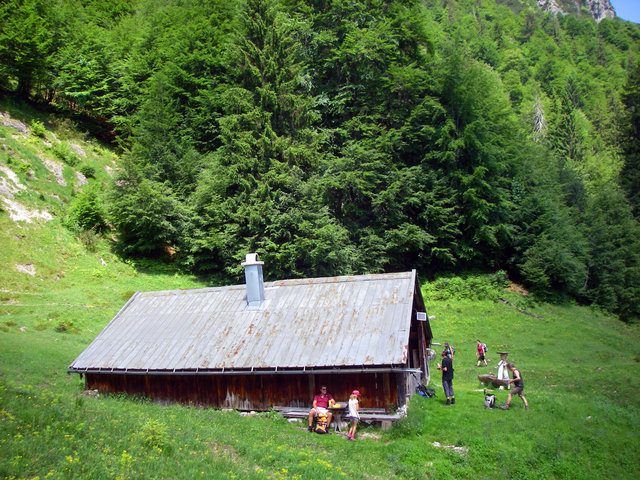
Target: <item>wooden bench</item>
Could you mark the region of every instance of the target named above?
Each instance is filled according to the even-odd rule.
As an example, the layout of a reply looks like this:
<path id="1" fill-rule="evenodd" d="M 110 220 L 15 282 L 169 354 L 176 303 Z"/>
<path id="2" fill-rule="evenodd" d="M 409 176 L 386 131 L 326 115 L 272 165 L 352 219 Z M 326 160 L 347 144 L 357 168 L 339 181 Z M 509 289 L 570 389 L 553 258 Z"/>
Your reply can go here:
<path id="1" fill-rule="evenodd" d="M 386 430 L 390 428 L 394 422 L 404 417 L 404 414 L 398 413 L 388 414 L 384 409 L 378 408 L 363 408 L 359 408 L 360 420 L 368 424 L 380 424 L 381 429 Z M 303 407 L 273 406 L 273 410 L 279 412 L 284 418 L 299 418 L 301 419 L 308 418 L 310 408 Z M 336 431 L 340 431 L 340 429 L 345 427 L 341 417 L 343 412 L 347 412 L 345 407 L 338 412 L 334 412 L 332 422 Z M 346 407 L 346 402 L 337 402 Z"/>

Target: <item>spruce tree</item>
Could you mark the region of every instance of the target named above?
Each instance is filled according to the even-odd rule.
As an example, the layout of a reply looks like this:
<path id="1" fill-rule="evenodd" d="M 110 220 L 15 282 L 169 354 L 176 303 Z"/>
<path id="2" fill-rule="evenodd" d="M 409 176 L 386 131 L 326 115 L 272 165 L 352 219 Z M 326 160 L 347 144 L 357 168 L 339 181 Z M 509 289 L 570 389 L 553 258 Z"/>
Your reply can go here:
<path id="1" fill-rule="evenodd" d="M 621 174 L 621 183 L 632 206 L 635 217 L 640 220 L 640 61 L 636 61 L 629 68 L 627 79 L 622 95 L 622 100 L 624 107 L 624 115 L 621 124 L 620 140 L 624 157 L 624 162 Z"/>
<path id="2" fill-rule="evenodd" d="M 228 47 L 228 83 L 220 91 L 219 147 L 208 159 L 199 179 L 199 187 L 191 198 L 195 213 L 194 226 L 185 240 L 189 264 L 197 271 L 224 270 L 229 277 L 238 274 L 238 260 L 248 251 L 258 251 L 272 266 L 268 275 L 281 276 L 345 271 L 358 261 L 342 228 L 319 203 L 310 181 L 315 171 L 320 155 L 313 123 L 315 119 L 311 98 L 304 88 L 304 64 L 301 60 L 296 37 L 304 27 L 284 12 L 275 0 L 248 0 L 242 10 L 236 31 Z"/>

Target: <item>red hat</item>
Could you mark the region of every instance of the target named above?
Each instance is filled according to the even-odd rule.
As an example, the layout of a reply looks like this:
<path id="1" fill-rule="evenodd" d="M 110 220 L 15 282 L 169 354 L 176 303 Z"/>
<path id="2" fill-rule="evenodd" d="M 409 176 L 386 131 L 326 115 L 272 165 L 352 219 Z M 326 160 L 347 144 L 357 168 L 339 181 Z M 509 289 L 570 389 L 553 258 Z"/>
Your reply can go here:
<path id="1" fill-rule="evenodd" d="M 360 396 L 360 392 L 358 390 L 354 390 L 352 393 L 352 395 Z"/>

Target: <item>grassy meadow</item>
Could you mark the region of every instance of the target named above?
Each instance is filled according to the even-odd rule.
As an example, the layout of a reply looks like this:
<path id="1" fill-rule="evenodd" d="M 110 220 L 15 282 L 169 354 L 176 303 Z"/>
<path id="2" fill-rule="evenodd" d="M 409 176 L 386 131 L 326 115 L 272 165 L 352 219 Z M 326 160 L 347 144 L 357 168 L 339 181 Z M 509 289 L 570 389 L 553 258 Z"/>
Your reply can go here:
<path id="1" fill-rule="evenodd" d="M 454 385 L 457 405 L 445 408 L 438 373 L 434 368 L 432 383 L 438 393 L 436 399 L 412 398 L 408 417 L 387 432 L 371 427 L 361 428 L 357 442 L 349 442 L 340 434 L 323 436 L 307 433 L 302 424 L 288 422 L 272 412 L 250 416 L 186 406 L 162 406 L 137 398 L 83 395 L 83 382 L 77 375 L 67 376 L 66 367 L 81 352 L 135 290 L 200 287 L 198 280 L 165 272 L 142 271 L 115 258 L 102 240 L 94 252 L 86 252 L 65 229 L 53 227 L 47 237 L 43 225 L 21 226 L 21 234 L 31 238 L 42 236 L 40 247 L 32 249 L 32 261 L 38 273 L 41 264 L 50 269 L 32 277 L 13 269 L 7 259 L 26 254 L 11 246 L 19 241 L 6 237 L 10 220 L 1 216 L 3 257 L 0 316 L 0 477 L 10 479 L 59 478 L 128 479 L 132 478 L 183 479 L 202 478 L 290 479 L 361 478 L 376 479 L 469 478 L 636 478 L 640 475 L 639 392 L 639 361 L 638 328 L 584 307 L 536 304 L 519 295 L 503 291 L 512 302 L 544 318 L 529 317 L 502 303 L 487 299 L 465 299 L 466 292 L 445 301 L 425 287 L 436 342 L 450 341 L 456 348 Z M 486 410 L 477 374 L 494 371 L 500 349 L 506 349 L 523 374 L 530 411 L 525 411 L 519 399 L 515 399 L 511 411 Z M 489 367 L 475 368 L 475 338 L 489 344 Z M 505 391 L 495 391 L 499 402 L 507 401 Z M 56 271 L 66 272 L 58 281 Z"/>
<path id="2" fill-rule="evenodd" d="M 51 211 L 53 220 L 12 221 L 3 205 L 0 212 L 0 478 L 7 479 L 342 479 L 483 479 L 640 478 L 640 346 L 638 325 L 628 325 L 601 311 L 569 304 L 553 306 L 502 288 L 493 276 L 443 279 L 423 286 L 436 342 L 448 341 L 456 347 L 454 387 L 457 405 L 445 407 L 439 375 L 432 362 L 435 398 L 412 397 L 408 416 L 387 431 L 365 426 L 351 443 L 341 433 L 324 436 L 308 433 L 302 423 L 290 423 L 273 412 L 250 415 L 188 406 L 162 406 L 140 398 L 94 396 L 84 390 L 83 380 L 65 370 L 124 304 L 133 292 L 206 286 L 202 280 L 179 274 L 161 263 L 141 265 L 123 261 L 112 252 L 110 238 L 85 237 L 67 226 L 66 211 L 79 191 L 74 167 L 65 163 L 66 186 L 60 185 L 42 163 L 53 156 L 52 142 L 67 141 L 60 126 L 47 124 L 47 141 L 0 126 L 0 166 L 10 167 L 27 188 L 12 195 L 27 207 Z M 510 411 L 484 409 L 484 393 L 476 375 L 493 372 L 501 349 L 511 352 L 509 358 L 522 370 L 530 411 L 516 398 Z M 95 166 L 96 178 L 108 181 L 106 167 L 114 162 L 112 153 L 84 138 L 72 138 L 88 154 L 81 161 Z M 475 338 L 488 344 L 489 367 L 475 368 Z M 543 318 L 533 318 L 495 300 L 498 295 Z M 507 400 L 505 391 L 495 391 L 499 404 Z M 26 274 L 17 267 L 30 266 Z"/>

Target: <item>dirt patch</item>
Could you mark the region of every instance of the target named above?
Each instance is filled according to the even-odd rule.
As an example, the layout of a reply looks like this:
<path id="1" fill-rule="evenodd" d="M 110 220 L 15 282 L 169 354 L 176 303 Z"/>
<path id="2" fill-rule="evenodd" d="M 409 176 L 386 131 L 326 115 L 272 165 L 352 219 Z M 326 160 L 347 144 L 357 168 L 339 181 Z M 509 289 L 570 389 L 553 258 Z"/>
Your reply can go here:
<path id="1" fill-rule="evenodd" d="M 218 444 L 210 441 L 209 446 L 216 457 L 221 457 L 228 458 L 232 460 L 237 460 L 239 456 L 235 450 L 233 446 L 226 444 Z"/>
<path id="2" fill-rule="evenodd" d="M 432 444 L 434 447 L 439 448 L 447 449 L 459 454 L 463 455 L 467 454 L 469 450 L 468 447 L 463 447 L 452 445 L 444 445 L 438 442 L 433 441 Z"/>
<path id="3" fill-rule="evenodd" d="M 506 288 L 507 290 L 525 296 L 530 292 L 520 285 L 515 283 L 510 283 L 508 287 Z"/>
<path id="4" fill-rule="evenodd" d="M 95 398 L 99 398 L 99 392 L 96 388 L 95 390 L 86 390 L 80 393 L 79 395 Z"/>

